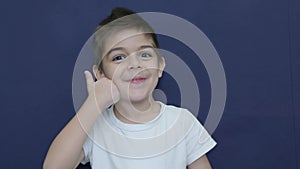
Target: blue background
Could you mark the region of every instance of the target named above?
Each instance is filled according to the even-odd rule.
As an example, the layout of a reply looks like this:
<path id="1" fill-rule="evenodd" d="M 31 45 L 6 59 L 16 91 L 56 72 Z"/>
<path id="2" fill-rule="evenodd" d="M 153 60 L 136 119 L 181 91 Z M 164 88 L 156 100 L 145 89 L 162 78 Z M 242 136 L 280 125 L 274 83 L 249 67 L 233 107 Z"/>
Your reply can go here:
<path id="1" fill-rule="evenodd" d="M 0 42 L 1 56 L 0 77 L 1 81 L 0 96 L 1 111 L 0 168 L 11 169 L 23 168 L 34 169 L 41 168 L 45 156 L 50 144 L 54 138 L 63 127 L 75 114 L 72 101 L 72 76 L 74 65 L 80 49 L 93 32 L 99 21 L 108 16 L 112 8 L 118 6 L 126 7 L 138 12 L 153 11 L 170 13 L 186 19 L 200 28 L 209 38 L 218 52 L 223 63 L 227 79 L 228 90 L 227 101 L 223 117 L 213 136 L 219 144 L 207 155 L 214 169 L 300 169 L 300 91 L 300 1 L 294 0 L 224 0 L 172 1 L 168 0 L 136 1 L 115 0 L 105 1 L 61 0 L 43 1 L 33 0 L 21 1 L 13 1 L 1 2 L 1 21 Z M 209 106 L 210 90 L 208 78 L 202 64 L 187 47 L 177 41 L 164 37 L 160 37 L 163 48 L 171 51 L 183 57 L 195 74 L 199 74 L 200 93 L 202 101 L 198 119 L 204 123 Z M 178 97 L 172 97 L 172 88 L 168 88 L 168 75 L 159 86 L 167 92 L 170 98 L 169 102 L 175 104 L 179 102 Z M 89 168 L 81 166 L 77 168 Z"/>

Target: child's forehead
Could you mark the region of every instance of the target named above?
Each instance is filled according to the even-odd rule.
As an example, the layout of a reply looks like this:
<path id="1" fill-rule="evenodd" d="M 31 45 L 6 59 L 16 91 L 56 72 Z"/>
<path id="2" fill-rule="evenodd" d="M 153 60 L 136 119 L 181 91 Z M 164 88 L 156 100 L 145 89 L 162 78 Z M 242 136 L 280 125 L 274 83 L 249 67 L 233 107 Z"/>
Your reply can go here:
<path id="1" fill-rule="evenodd" d="M 140 30 L 132 28 L 133 29 L 127 29 L 112 33 L 106 39 L 104 43 L 104 54 L 112 48 L 116 47 L 131 48 L 138 47 L 142 45 L 151 45 L 154 47 L 152 38 L 146 35 L 146 33 Z"/>

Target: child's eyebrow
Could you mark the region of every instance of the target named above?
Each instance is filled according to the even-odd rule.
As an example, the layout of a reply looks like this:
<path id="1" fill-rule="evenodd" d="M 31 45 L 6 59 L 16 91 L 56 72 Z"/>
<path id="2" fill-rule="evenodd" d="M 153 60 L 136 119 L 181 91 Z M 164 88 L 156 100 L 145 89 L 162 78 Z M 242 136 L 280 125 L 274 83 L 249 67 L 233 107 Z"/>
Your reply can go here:
<path id="1" fill-rule="evenodd" d="M 125 48 L 121 47 L 115 47 L 117 48 L 113 48 L 109 50 L 105 56 L 109 56 L 110 54 L 111 53 L 115 51 L 122 50 L 122 51 L 126 51 Z"/>
<path id="2" fill-rule="evenodd" d="M 122 50 L 120 51 L 125 51 L 127 50 L 123 47 L 115 47 L 117 48 L 113 48 L 109 50 L 105 56 L 109 56 L 112 52 Z M 139 47 L 138 46 L 138 50 L 146 49 L 147 48 L 153 48 L 155 47 L 151 44 L 152 45 L 143 45 Z"/>
<path id="3" fill-rule="evenodd" d="M 154 46 L 152 45 L 143 45 L 139 47 L 138 50 L 141 50 L 147 48 L 154 48 Z"/>

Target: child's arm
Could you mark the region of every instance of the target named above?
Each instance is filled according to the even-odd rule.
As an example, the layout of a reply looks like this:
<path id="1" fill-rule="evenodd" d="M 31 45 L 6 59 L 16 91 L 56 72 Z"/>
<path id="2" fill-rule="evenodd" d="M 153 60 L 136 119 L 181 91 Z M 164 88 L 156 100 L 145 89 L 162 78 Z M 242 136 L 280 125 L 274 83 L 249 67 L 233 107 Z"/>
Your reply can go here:
<path id="1" fill-rule="evenodd" d="M 110 80 L 104 77 L 103 77 L 96 82 L 95 83 L 93 79 L 91 73 L 86 71 L 85 73 L 88 91 L 89 95 L 82 106 L 78 112 L 71 120 L 63 129 L 54 140 L 51 145 L 47 154 L 43 167 L 45 169 L 68 169 L 74 168 L 84 159 L 83 145 L 87 137 L 86 131 L 90 131 L 92 127 L 100 113 L 104 111 L 107 107 L 113 103 L 113 98 L 118 100 L 119 96 L 118 90 Z M 110 92 L 113 86 L 113 91 L 117 91 L 112 95 Z"/>
<path id="2" fill-rule="evenodd" d="M 210 164 L 206 156 L 207 155 L 205 155 L 201 157 L 192 163 L 186 168 L 190 169 L 212 169 Z"/>

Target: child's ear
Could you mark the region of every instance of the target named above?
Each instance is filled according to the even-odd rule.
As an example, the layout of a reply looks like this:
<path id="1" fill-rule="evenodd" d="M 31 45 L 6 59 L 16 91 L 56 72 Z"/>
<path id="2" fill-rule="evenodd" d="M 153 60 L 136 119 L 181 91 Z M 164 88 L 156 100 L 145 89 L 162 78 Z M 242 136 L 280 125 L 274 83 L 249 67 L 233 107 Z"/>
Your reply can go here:
<path id="1" fill-rule="evenodd" d="M 161 77 L 165 67 L 165 61 L 164 57 L 161 56 L 160 58 L 159 65 L 159 69 L 158 73 L 160 74 L 158 74 L 159 78 Z"/>
<path id="2" fill-rule="evenodd" d="M 99 68 L 97 65 L 93 65 L 93 73 L 97 80 L 98 79 L 105 77 L 104 76 L 104 74 L 102 70 L 100 69 Z"/>

